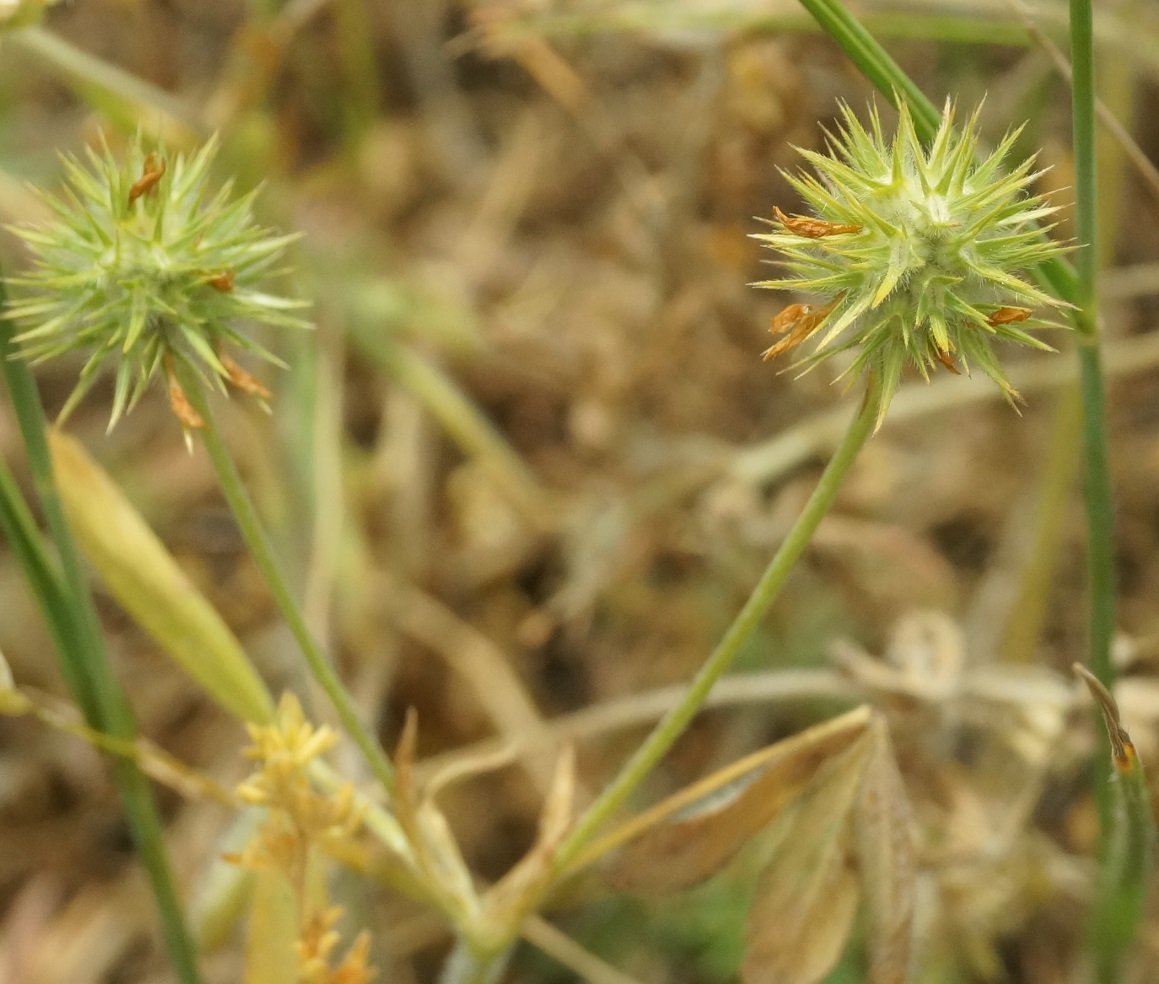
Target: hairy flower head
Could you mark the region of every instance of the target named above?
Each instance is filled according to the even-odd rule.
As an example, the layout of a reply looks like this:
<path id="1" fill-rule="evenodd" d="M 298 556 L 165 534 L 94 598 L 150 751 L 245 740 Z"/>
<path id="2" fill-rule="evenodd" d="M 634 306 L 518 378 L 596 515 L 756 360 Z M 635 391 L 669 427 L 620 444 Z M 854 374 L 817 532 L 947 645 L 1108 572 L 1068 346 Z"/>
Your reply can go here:
<path id="1" fill-rule="evenodd" d="M 85 162 L 69 155 L 62 158 L 69 184 L 57 195 L 40 195 L 57 218 L 49 226 L 12 228 L 29 246 L 35 260 L 31 274 L 9 280 L 21 293 L 6 312 L 25 329 L 17 338 L 30 358 L 39 361 L 76 349 L 90 353 L 62 416 L 73 408 L 108 364 L 115 364 L 115 388 L 110 428 L 139 398 L 158 371 L 167 376 L 173 409 L 186 428 L 202 425 L 177 383 L 176 364 L 185 363 L 221 388 L 225 382 L 262 397 L 269 395 L 259 382 L 236 364 L 227 350 L 233 345 L 279 365 L 277 357 L 238 331 L 239 322 L 252 321 L 287 327 L 307 327 L 297 313 L 305 304 L 263 292 L 260 288 L 295 235 L 277 236 L 256 224 L 252 212 L 257 190 L 233 200 L 231 182 L 211 194 L 207 176 L 218 146 L 216 137 L 191 156 L 146 150 L 138 137 L 121 166 L 103 142 L 100 154 L 88 147 Z"/>
<path id="2" fill-rule="evenodd" d="M 871 110 L 868 130 L 844 104 L 838 133 L 829 139 L 828 155 L 801 150 L 817 175 L 785 175 L 816 215 L 791 217 L 776 209 L 773 232 L 753 236 L 781 253 L 788 276 L 755 286 L 813 293 L 825 298 L 821 304 L 791 304 L 772 320 L 771 332 L 785 335 L 764 353 L 768 359 L 817 335 L 817 348 L 800 364 L 809 366 L 839 351 L 858 350 L 848 373 L 873 372 L 881 389 L 878 416 L 879 426 L 905 366 L 912 362 L 926 379 L 939 364 L 954 372 L 976 366 L 996 382 L 1010 401 L 1018 398 L 991 348 L 995 340 L 1004 339 L 1050 350 L 1030 329 L 1058 326 L 1051 318 L 1036 316 L 1034 309 L 1056 310 L 1061 302 L 1027 282 L 1022 272 L 1067 248 L 1046 238 L 1039 223 L 1057 210 L 1026 190 L 1036 177 L 1032 158 L 1009 170 L 1002 169 L 1020 131 L 1013 131 L 981 162 L 976 161 L 978 113 L 957 131 L 952 105 L 947 103 L 939 128 L 928 149 L 919 141 L 906 105 L 901 103 L 897 133 L 887 142 L 876 110 Z"/>

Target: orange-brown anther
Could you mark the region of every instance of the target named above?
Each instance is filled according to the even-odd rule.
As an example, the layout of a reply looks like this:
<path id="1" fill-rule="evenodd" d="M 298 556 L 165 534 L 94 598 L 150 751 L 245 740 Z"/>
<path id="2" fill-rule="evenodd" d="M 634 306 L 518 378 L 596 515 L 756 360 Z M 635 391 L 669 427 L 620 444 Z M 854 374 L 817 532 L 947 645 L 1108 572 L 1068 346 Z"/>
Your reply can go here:
<path id="1" fill-rule="evenodd" d="M 811 239 L 817 239 L 840 234 L 855 234 L 861 232 L 864 227 L 854 224 L 844 224 L 834 223 L 819 219 L 802 216 L 789 216 L 782 212 L 779 208 L 774 206 L 774 215 L 789 232 Z"/>
<path id="2" fill-rule="evenodd" d="M 1030 316 L 1031 310 L 1027 308 L 1015 307 L 1002 307 L 992 313 L 987 319 L 988 324 L 992 326 L 997 326 L 1005 324 L 1023 322 Z"/>
<path id="3" fill-rule="evenodd" d="M 229 383 L 239 391 L 258 396 L 263 399 L 270 399 L 272 394 L 255 376 L 244 369 L 234 360 L 230 356 L 219 350 L 218 355 L 220 362 L 227 373 Z"/>
<path id="4" fill-rule="evenodd" d="M 192 405 L 181 386 L 171 362 L 166 365 L 166 371 L 168 383 L 168 395 L 172 411 L 186 430 L 201 429 L 205 428 L 205 422 Z"/>
<path id="5" fill-rule="evenodd" d="M 954 362 L 952 355 L 948 351 L 937 350 L 937 356 L 939 360 L 947 370 L 956 375 L 962 375 Z"/>
<path id="6" fill-rule="evenodd" d="M 224 293 L 232 292 L 234 288 L 234 281 L 237 274 L 233 271 L 226 271 L 210 278 L 205 282 L 212 288 Z"/>
<path id="7" fill-rule="evenodd" d="M 131 207 L 138 198 L 154 189 L 166 171 L 166 161 L 155 153 L 150 152 L 144 161 L 142 177 L 131 186 L 128 197 L 128 203 Z"/>
<path id="8" fill-rule="evenodd" d="M 775 335 L 787 332 L 786 337 L 777 342 L 762 354 L 763 359 L 768 360 L 792 348 L 807 338 L 828 316 L 835 309 L 840 297 L 822 308 L 807 304 L 794 304 L 787 307 L 772 319 L 769 331 Z"/>

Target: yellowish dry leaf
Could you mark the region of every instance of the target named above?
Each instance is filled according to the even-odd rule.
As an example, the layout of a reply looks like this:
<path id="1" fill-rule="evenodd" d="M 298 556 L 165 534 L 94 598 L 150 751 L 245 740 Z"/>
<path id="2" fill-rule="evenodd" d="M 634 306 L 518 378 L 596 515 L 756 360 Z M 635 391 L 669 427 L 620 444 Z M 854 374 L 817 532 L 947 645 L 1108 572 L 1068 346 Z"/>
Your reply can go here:
<path id="1" fill-rule="evenodd" d="M 870 737 L 864 734 L 855 744 L 830 761 L 817 776 L 817 781 L 795 807 L 774 858 L 761 875 L 747 927 L 748 946 L 741 972 L 743 984 L 815 984 L 831 970 L 845 947 L 858 899 L 857 882 L 848 864 L 850 820 L 873 749 Z"/>
<path id="2" fill-rule="evenodd" d="M 866 906 L 870 971 L 867 984 L 904 984 L 908 967 L 913 916 L 916 869 L 909 805 L 895 760 L 885 721 L 877 718 L 871 726 L 872 749 L 854 810 L 854 826 L 857 860 Z"/>
<path id="3" fill-rule="evenodd" d="M 753 835 L 764 828 L 810 785 L 824 764 L 863 738 L 872 716 L 869 707 L 862 707 L 784 740 L 709 777 L 639 817 L 621 830 L 639 838 L 618 858 L 608 877 L 619 890 L 658 893 L 689 887 L 717 873 Z M 664 818 L 676 815 L 675 821 L 659 827 Z"/>
<path id="4" fill-rule="evenodd" d="M 741 974 L 742 984 L 811 984 L 824 978 L 834 966 L 845 948 L 859 900 L 858 881 L 851 869 L 841 866 L 825 873 L 825 877 L 817 879 L 806 919 L 798 915 L 780 891 L 758 900 L 749 917 L 749 939 Z M 788 922 L 782 921 L 787 913 L 791 916 Z"/>
<path id="5" fill-rule="evenodd" d="M 755 835 L 777 819 L 779 836 L 770 862 L 760 877 L 748 925 L 748 946 L 742 972 L 744 984 L 811 984 L 824 978 L 838 960 L 846 944 L 859 897 L 867 901 L 869 984 L 903 984 L 909 955 L 915 873 L 909 809 L 884 719 L 865 706 L 765 749 L 705 779 L 630 822 L 604 840 L 604 846 L 631 842 L 611 869 L 611 882 L 619 889 L 654 894 L 688 887 L 718 872 Z"/>
<path id="6" fill-rule="evenodd" d="M 102 468 L 84 450 L 78 442 L 58 431 L 49 431 L 54 472 L 69 523 L 86 557 L 97 570 L 109 591 L 138 624 L 206 693 L 232 714 L 247 722 L 266 723 L 272 719 L 273 699 L 237 639 L 208 601 L 201 595 L 139 513 Z"/>

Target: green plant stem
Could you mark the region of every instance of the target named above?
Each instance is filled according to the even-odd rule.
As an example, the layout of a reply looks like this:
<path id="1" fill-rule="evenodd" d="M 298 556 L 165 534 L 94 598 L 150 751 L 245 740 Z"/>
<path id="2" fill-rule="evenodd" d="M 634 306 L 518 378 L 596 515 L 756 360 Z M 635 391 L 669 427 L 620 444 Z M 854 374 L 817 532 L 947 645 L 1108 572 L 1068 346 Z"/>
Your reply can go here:
<path id="1" fill-rule="evenodd" d="M 679 704 L 667 713 L 613 781 L 580 818 L 556 854 L 554 862 L 557 869 L 563 869 L 576 857 L 594 833 L 622 804 L 673 745 L 699 710 L 717 680 L 728 668 L 771 607 L 787 577 L 809 542 L 822 519 L 829 511 L 845 477 L 873 429 L 880 397 L 879 382 L 871 376 L 861 405 L 797 521 L 773 557 L 755 588 L 719 643 L 699 670 Z"/>
<path id="2" fill-rule="evenodd" d="M 1041 265 L 1035 274 L 1059 297 L 1074 305 L 1069 317 L 1082 338 L 1079 348 L 1080 378 L 1084 423 L 1084 491 L 1088 529 L 1089 664 L 1096 677 L 1109 687 L 1112 677 L 1110 650 L 1115 618 L 1112 494 L 1108 464 L 1104 385 L 1097 327 L 1095 280 L 1098 262 L 1095 246 L 1097 231 L 1097 175 L 1095 165 L 1095 112 L 1091 0 L 1070 0 L 1070 18 L 1077 239 L 1075 266 L 1056 258 Z M 905 94 L 918 135 L 928 141 L 937 126 L 937 111 L 861 24 L 836 0 L 800 0 L 803 5 L 890 102 Z M 1100 818 L 1100 857 L 1105 861 L 1115 813 L 1108 754 L 1096 757 L 1095 796 Z M 1105 892 L 1095 908 L 1114 903 Z"/>
<path id="3" fill-rule="evenodd" d="M 1078 241 L 1074 253 L 1074 264 L 1077 280 L 1073 302 L 1078 309 L 1077 316 L 1079 329 L 1090 336 L 1096 332 L 1096 278 L 1098 267 L 1097 235 L 1098 231 L 1098 190 L 1097 183 L 1093 49 L 1090 0 L 1071 0 L 1070 5 L 1072 123 L 1075 179 L 1075 222 Z"/>
<path id="4" fill-rule="evenodd" d="M 1110 656 L 1115 617 L 1113 498 L 1109 471 L 1104 382 L 1097 317 L 1098 223 L 1098 197 L 1092 21 L 1090 0 L 1071 0 L 1070 9 L 1072 115 L 1077 247 L 1074 254 L 1076 277 L 1074 323 L 1082 338 L 1079 350 L 1081 388 L 1084 409 L 1083 444 L 1085 482 L 1084 497 L 1087 517 L 1088 617 L 1088 668 L 1105 688 L 1112 689 L 1115 675 Z M 1094 795 L 1100 820 L 1099 855 L 1105 862 L 1115 820 L 1114 794 L 1110 784 L 1111 771 L 1108 740 L 1101 739 L 1101 753 L 1095 760 Z M 1096 910 L 1112 902 L 1104 898 L 1096 901 Z"/>
<path id="5" fill-rule="evenodd" d="M 1109 471 L 1104 385 L 1097 314 L 1098 228 L 1098 187 L 1092 9 L 1090 0 L 1070 0 L 1071 78 L 1076 232 L 1076 325 L 1084 339 L 1079 352 L 1084 411 L 1085 498 L 1088 530 L 1089 670 L 1109 694 L 1114 680 L 1111 649 L 1115 618 L 1113 499 Z M 1094 951 L 1095 975 L 1100 984 L 1114 984 L 1121 980 L 1122 962 L 1138 931 L 1150 882 L 1154 822 L 1142 769 L 1133 753 L 1127 766 L 1118 761 L 1118 782 L 1111 783 L 1113 735 L 1103 739 L 1095 764 L 1094 793 L 1100 819 L 1100 875 L 1091 920 L 1091 945 Z"/>
<path id="6" fill-rule="evenodd" d="M 362 752 L 376 777 L 389 794 L 394 792 L 394 770 L 380 744 L 362 721 L 351 697 L 310 630 L 304 616 L 287 583 L 271 544 L 230 453 L 222 440 L 201 387 L 201 381 L 189 368 L 179 363 L 177 369 L 185 393 L 206 424 L 200 433 L 211 460 L 221 489 L 253 558 L 268 586 L 275 603 L 295 638 L 314 677 L 332 703 L 344 728 Z"/>
<path id="7" fill-rule="evenodd" d="M 1130 736 L 1122 726 L 1119 709 L 1111 692 L 1084 666 L 1075 662 L 1074 671 L 1087 685 L 1105 729 L 1099 729 L 1107 740 L 1108 761 L 1113 764 L 1115 779 L 1110 788 L 1113 807 L 1100 861 L 1097 896 L 1089 931 L 1096 980 L 1101 984 L 1119 984 L 1123 979 L 1123 958 L 1133 941 L 1146 908 L 1153 866 L 1156 832 L 1149 791 L 1141 762 Z"/>
<path id="8" fill-rule="evenodd" d="M 1079 348 L 1080 380 L 1084 411 L 1085 504 L 1087 517 L 1088 585 L 1090 600 L 1089 627 L 1089 666 L 1104 685 L 1111 686 L 1114 674 L 1110 656 L 1116 609 L 1115 592 L 1113 503 L 1109 469 L 1104 386 L 1100 347 L 1093 337 Z"/>
<path id="9" fill-rule="evenodd" d="M 52 630 L 63 675 L 91 728 L 128 741 L 136 736 L 136 721 L 107 659 L 99 621 L 54 482 L 46 437 L 46 420 L 32 373 L 15 348 L 13 325 L 0 314 L 0 365 L 23 438 L 36 493 L 60 564 L 55 567 L 29 527 L 27 509 L 13 483 L 4 481 L 0 493 L 6 501 L 4 525 L 20 561 L 33 564 L 25 569 Z M 175 973 L 184 984 L 197 984 L 200 980 L 192 941 L 188 932 L 164 842 L 163 827 L 148 780 L 133 762 L 114 759 L 113 770 L 122 798 L 127 820 L 155 899 L 166 947 Z M 7 302 L 0 278 L 0 313 Z"/>
<path id="10" fill-rule="evenodd" d="M 1073 255 L 1076 274 L 1075 322 L 1084 342 L 1079 351 L 1081 388 L 1085 410 L 1084 439 L 1086 462 L 1086 497 L 1088 520 L 1088 561 L 1091 599 L 1089 668 L 1108 689 L 1113 682 L 1110 648 L 1115 616 L 1113 549 L 1113 514 L 1108 461 L 1104 386 L 1098 333 L 1096 282 L 1098 266 L 1098 184 L 1096 158 L 1095 110 L 1091 9 L 1090 0 L 1071 0 L 1072 111 L 1075 172 L 1075 216 L 1078 244 Z"/>
<path id="11" fill-rule="evenodd" d="M 1107 839 L 1107 847 L 1099 870 L 1099 894 L 1091 925 L 1096 980 L 1101 984 L 1119 984 L 1123 979 L 1123 957 L 1134 941 L 1146 908 L 1154 863 L 1155 824 L 1151 806 L 1151 797 L 1142 765 L 1133 751 L 1125 765 L 1119 767 L 1116 782 L 1111 785 L 1113 807 L 1112 822 Z"/>

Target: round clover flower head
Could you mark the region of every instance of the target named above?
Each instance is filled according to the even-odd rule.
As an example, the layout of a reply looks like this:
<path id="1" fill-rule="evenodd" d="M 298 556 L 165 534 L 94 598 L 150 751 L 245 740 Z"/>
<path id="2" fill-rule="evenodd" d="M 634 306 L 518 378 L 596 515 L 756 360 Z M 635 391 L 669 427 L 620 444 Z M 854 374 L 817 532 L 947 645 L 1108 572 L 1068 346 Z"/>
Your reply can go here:
<path id="1" fill-rule="evenodd" d="M 38 362 L 75 349 L 91 353 L 61 416 L 66 416 L 107 366 L 115 366 L 114 398 L 109 428 L 136 403 L 155 374 L 165 373 L 172 408 L 185 429 L 204 426 L 178 382 L 178 363 L 185 363 L 223 390 L 226 383 L 264 399 L 270 393 L 234 361 L 228 350 L 235 346 L 281 366 L 274 355 L 238 331 L 238 323 L 248 321 L 295 328 L 309 327 L 296 313 L 306 304 L 263 292 L 260 288 L 295 235 L 278 236 L 254 223 L 252 208 L 257 190 L 233 200 L 230 182 L 212 195 L 207 176 L 218 145 L 216 137 L 190 156 L 145 150 L 139 136 L 122 167 L 102 140 L 101 154 L 88 147 L 86 163 L 68 155 L 62 158 L 68 181 L 60 195 L 40 194 L 57 219 L 47 226 L 11 228 L 28 245 L 35 260 L 30 274 L 9 281 L 21 294 L 6 311 L 24 330 L 16 337 L 28 357 Z"/>
<path id="2" fill-rule="evenodd" d="M 815 217 L 789 216 L 775 209 L 774 231 L 753 236 L 781 253 L 788 276 L 754 286 L 810 292 L 825 298 L 821 304 L 791 304 L 772 320 L 771 332 L 782 337 L 763 354 L 768 359 L 818 335 L 815 352 L 798 363 L 808 367 L 837 352 L 855 348 L 858 354 L 846 373 L 872 372 L 880 389 L 878 427 L 907 364 L 912 362 L 926 379 L 939 364 L 955 373 L 976 366 L 994 380 L 1011 403 L 1018 399 L 992 349 L 993 340 L 1004 339 L 1050 350 L 1030 329 L 1059 326 L 1033 309 L 1057 310 L 1061 302 L 1027 282 L 1022 271 L 1068 248 L 1046 238 L 1039 223 L 1057 210 L 1025 191 L 1036 178 L 1032 158 L 1007 171 L 1002 168 L 1020 131 L 1010 132 L 991 155 L 976 163 L 977 111 L 959 133 L 948 101 L 937 133 L 927 149 L 919 141 L 906 105 L 901 103 L 898 128 L 891 142 L 884 139 L 877 111 L 872 109 L 867 130 L 844 104 L 837 134 L 829 137 L 829 155 L 801 150 L 817 174 L 785 175 L 815 213 Z"/>

